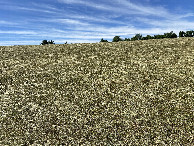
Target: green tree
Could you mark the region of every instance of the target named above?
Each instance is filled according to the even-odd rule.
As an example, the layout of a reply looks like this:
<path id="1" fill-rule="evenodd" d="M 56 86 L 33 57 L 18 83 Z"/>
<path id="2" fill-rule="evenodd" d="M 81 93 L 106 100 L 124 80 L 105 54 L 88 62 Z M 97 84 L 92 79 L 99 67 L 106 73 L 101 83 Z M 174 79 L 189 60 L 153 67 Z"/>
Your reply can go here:
<path id="1" fill-rule="evenodd" d="M 135 36 L 131 38 L 131 41 L 139 40 L 135 37 Z"/>
<path id="2" fill-rule="evenodd" d="M 130 39 L 133 41 L 138 40 L 142 40 L 142 35 L 140 34 L 136 34 L 135 36 Z"/>
<path id="3" fill-rule="evenodd" d="M 186 37 L 194 37 L 194 31 L 186 31 L 185 36 Z"/>
<path id="4" fill-rule="evenodd" d="M 148 40 L 148 37 L 142 37 L 142 40 Z"/>
<path id="5" fill-rule="evenodd" d="M 179 33 L 179 37 L 185 37 L 185 32 L 184 31 L 180 31 Z"/>
<path id="6" fill-rule="evenodd" d="M 112 42 L 116 42 L 123 41 L 120 37 L 121 36 L 116 36 L 114 37 Z"/>
<path id="7" fill-rule="evenodd" d="M 167 38 L 177 38 L 177 35 L 175 33 L 174 34 L 172 30 L 170 33 L 164 33 L 164 37 Z"/>
<path id="8" fill-rule="evenodd" d="M 137 39 L 138 40 L 142 40 L 142 35 L 140 34 L 136 34 L 135 36 Z"/>
<path id="9" fill-rule="evenodd" d="M 159 35 L 154 35 L 154 39 L 162 39 L 166 37 L 163 35 L 161 35 L 157 34 Z"/>
<path id="10" fill-rule="evenodd" d="M 145 36 L 149 39 L 153 39 L 155 38 L 149 35 Z"/>

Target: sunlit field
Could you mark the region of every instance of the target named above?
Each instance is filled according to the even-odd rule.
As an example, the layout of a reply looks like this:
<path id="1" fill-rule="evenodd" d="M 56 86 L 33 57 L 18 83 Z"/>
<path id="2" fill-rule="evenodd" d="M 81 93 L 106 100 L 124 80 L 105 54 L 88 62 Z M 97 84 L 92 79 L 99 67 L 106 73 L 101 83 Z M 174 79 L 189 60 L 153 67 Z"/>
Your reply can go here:
<path id="1" fill-rule="evenodd" d="M 179 145 L 183 145 L 187 146 L 192 145 L 193 140 L 194 82 L 194 38 L 178 38 L 176 39 L 169 39 L 108 43 L 78 44 L 49 45 L 41 46 L 12 46 L 0 47 L 0 145 L 109 145 Z"/>

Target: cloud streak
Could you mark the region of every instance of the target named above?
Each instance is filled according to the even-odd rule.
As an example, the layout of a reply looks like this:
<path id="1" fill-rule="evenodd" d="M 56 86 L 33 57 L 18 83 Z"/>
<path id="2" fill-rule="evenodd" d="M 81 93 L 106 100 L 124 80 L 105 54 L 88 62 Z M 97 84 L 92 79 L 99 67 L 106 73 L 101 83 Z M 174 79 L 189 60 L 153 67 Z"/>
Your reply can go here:
<path id="1" fill-rule="evenodd" d="M 8 31 L 10 30 L 6 31 L 0 30 L 0 34 L 17 34 L 21 35 L 19 34 L 25 35 L 29 35 L 27 34 L 32 35 L 36 35 L 37 33 L 38 32 L 30 31 L 14 31 L 16 30 L 12 31 Z"/>

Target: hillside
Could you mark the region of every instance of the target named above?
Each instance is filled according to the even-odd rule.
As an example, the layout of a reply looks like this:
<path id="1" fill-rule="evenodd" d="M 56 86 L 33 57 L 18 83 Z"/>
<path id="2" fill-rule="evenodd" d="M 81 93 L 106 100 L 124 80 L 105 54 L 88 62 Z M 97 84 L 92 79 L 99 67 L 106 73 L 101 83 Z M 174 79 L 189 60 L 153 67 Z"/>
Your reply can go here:
<path id="1" fill-rule="evenodd" d="M 192 132 L 193 128 L 194 66 L 194 38 L 179 38 L 177 39 L 169 39 L 108 43 L 54 45 L 42 46 L 12 46 L 0 47 L 0 145 L 62 145 L 152 145 L 192 145 L 193 140 L 193 136 Z"/>

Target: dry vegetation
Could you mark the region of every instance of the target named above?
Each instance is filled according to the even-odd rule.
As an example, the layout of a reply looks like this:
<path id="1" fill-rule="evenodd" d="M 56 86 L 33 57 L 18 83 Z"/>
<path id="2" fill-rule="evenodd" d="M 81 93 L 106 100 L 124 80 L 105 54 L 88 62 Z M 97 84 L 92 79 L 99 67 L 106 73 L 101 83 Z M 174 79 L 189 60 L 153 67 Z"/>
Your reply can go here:
<path id="1" fill-rule="evenodd" d="M 0 47 L 0 145 L 109 145 L 192 145 L 193 139 L 193 118 L 194 76 L 194 38 L 181 38 L 177 39 L 171 39 L 140 41 L 112 43 L 76 44 L 59 45 L 37 46 L 18 46 Z"/>

